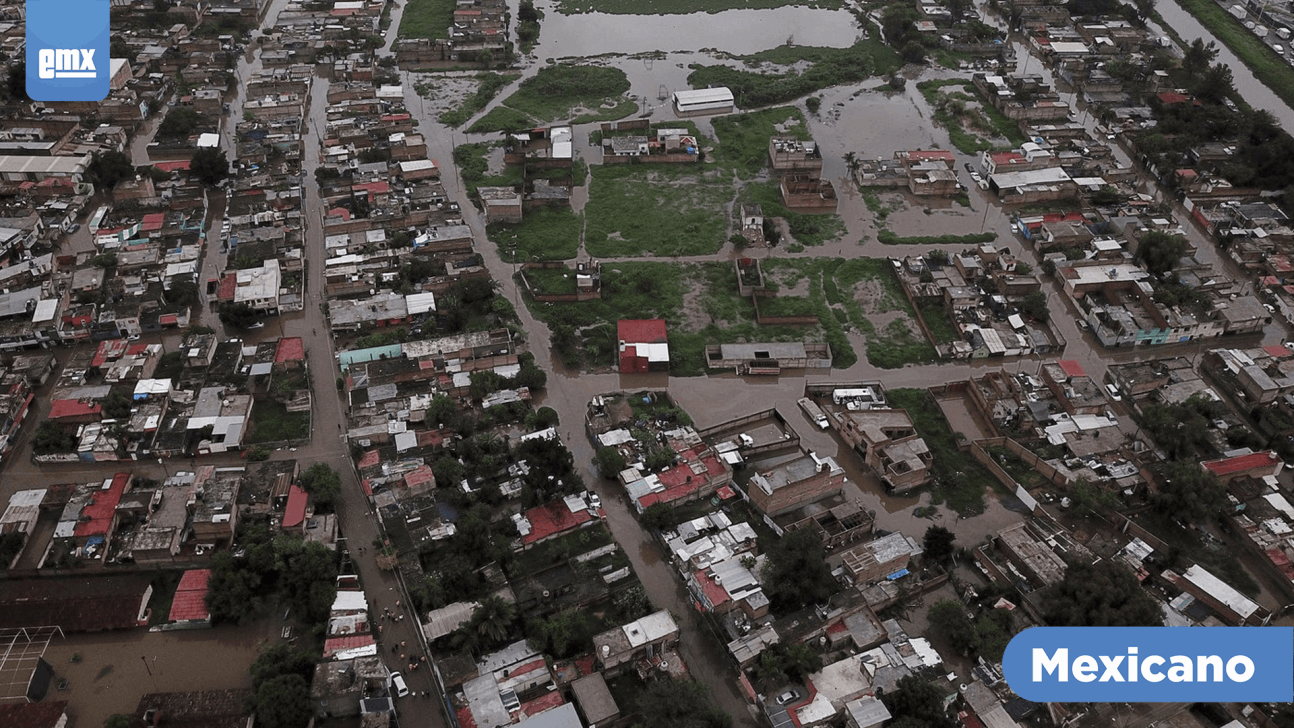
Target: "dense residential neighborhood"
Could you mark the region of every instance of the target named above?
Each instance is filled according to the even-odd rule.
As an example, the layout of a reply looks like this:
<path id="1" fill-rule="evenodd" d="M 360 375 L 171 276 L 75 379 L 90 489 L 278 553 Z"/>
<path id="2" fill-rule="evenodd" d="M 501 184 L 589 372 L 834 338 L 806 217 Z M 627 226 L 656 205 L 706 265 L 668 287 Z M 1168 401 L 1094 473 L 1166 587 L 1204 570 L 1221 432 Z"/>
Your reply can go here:
<path id="1" fill-rule="evenodd" d="M 1012 637 L 1033 626 L 1291 626 L 1294 613 L 1294 279 L 1294 61 L 1285 60 L 1294 18 L 1284 6 L 1186 0 L 1015 2 L 817 0 L 813 3 L 572 0 L 111 0 L 106 99 L 36 102 L 27 66 L 29 1 L 0 10 L 0 691 L 0 728 L 631 728 L 674 725 L 704 728 L 1294 728 L 1290 704 L 1034 702 L 1011 688 L 1001 662 Z"/>

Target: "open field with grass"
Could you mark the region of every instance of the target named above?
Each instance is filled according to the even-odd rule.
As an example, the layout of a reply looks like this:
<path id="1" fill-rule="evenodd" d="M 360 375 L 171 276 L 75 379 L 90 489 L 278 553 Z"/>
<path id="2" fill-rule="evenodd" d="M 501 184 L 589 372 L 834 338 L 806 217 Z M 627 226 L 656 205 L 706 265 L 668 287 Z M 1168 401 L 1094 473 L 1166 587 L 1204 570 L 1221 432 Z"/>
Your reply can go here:
<path id="1" fill-rule="evenodd" d="M 958 441 L 935 401 L 923 389 L 890 389 L 887 394 L 890 405 L 906 410 L 912 418 L 918 434 L 924 439 L 934 458 L 932 469 L 934 475 L 933 502 L 942 502 L 962 516 L 978 515 L 984 511 L 984 493 L 999 484 L 995 477 L 967 452 L 957 449 Z"/>
<path id="2" fill-rule="evenodd" d="M 254 402 L 251 415 L 252 427 L 251 437 L 244 441 L 250 444 L 302 439 L 310 439 L 310 414 L 306 412 L 288 412 L 283 404 L 273 400 L 259 399 Z"/>
<path id="3" fill-rule="evenodd" d="M 438 118 L 441 123 L 451 127 L 457 127 L 467 122 L 470 118 L 484 109 L 486 105 L 495 98 L 502 89 L 520 77 L 520 74 L 512 73 L 505 74 L 499 73 L 487 72 L 478 74 L 477 79 L 479 83 L 478 89 L 458 107 L 441 113 Z"/>
<path id="4" fill-rule="evenodd" d="M 448 37 L 448 28 L 452 23 L 454 10 L 456 6 L 454 0 L 407 0 L 402 16 L 398 36 L 402 38 L 418 38 L 443 39 Z"/>
<path id="5" fill-rule="evenodd" d="M 585 246 L 590 254 L 599 257 L 696 255 L 714 253 L 723 245 L 728 225 L 727 206 L 736 195 L 731 182 L 716 175 L 701 173 L 689 168 L 663 166 L 648 168 L 637 165 L 594 168 L 585 212 L 587 219 Z"/>
<path id="6" fill-rule="evenodd" d="M 924 80 L 916 86 L 933 110 L 933 119 L 948 132 L 952 144 L 962 153 L 973 154 L 1000 146 L 1013 147 L 1027 141 L 1017 125 L 988 103 L 978 92 L 974 85 L 961 79 Z M 1007 144 L 1001 145 L 994 140 L 1006 140 Z"/>
<path id="7" fill-rule="evenodd" d="M 952 246 L 973 245 L 994 241 L 998 235 L 994 232 L 974 233 L 959 235 L 917 236 L 900 236 L 888 230 L 881 230 L 877 237 L 878 241 L 885 244 L 898 245 L 948 245 Z"/>
<path id="8" fill-rule="evenodd" d="M 488 237 L 498 245 L 502 260 L 519 264 L 529 262 L 535 258 L 542 260 L 569 260 L 577 256 L 583 219 L 568 208 L 538 208 L 526 212 L 520 224 L 495 223 L 488 227 Z"/>
<path id="9" fill-rule="evenodd" d="M 504 100 L 504 104 L 527 114 L 542 122 L 567 119 L 575 108 L 597 110 L 609 101 L 618 102 L 631 87 L 625 72 L 617 68 L 582 65 L 559 64 L 546 66 L 520 84 L 517 91 Z"/>
<path id="10" fill-rule="evenodd" d="M 765 218 L 781 217 L 786 219 L 790 232 L 796 243 L 808 246 L 817 246 L 837 240 L 846 230 L 844 220 L 837 214 L 808 214 L 795 212 L 787 209 L 782 204 L 778 183 L 774 181 L 750 183 L 743 188 L 740 199 L 743 202 L 754 202 L 760 204 Z"/>
<path id="11" fill-rule="evenodd" d="M 1248 67 L 1257 79 L 1269 88 L 1286 104 L 1294 107 L 1294 70 L 1286 61 L 1212 0 L 1178 0 L 1179 4 L 1204 25 Z"/>
<path id="12" fill-rule="evenodd" d="M 690 14 L 699 12 L 714 13 L 734 9 L 766 9 L 794 5 L 830 9 L 836 9 L 846 6 L 842 0 L 643 0 L 636 2 L 629 0 L 557 0 L 557 11 L 563 14 L 577 14 L 589 12 L 598 12 L 615 14 L 658 15 Z"/>
<path id="13" fill-rule="evenodd" d="M 518 131 L 533 127 L 537 122 L 527 114 L 505 106 L 497 106 L 478 119 L 466 130 L 470 133 L 485 133 L 503 131 Z"/>
<path id="14" fill-rule="evenodd" d="M 715 160 L 723 167 L 733 169 L 743 179 L 753 178 L 769 167 L 768 141 L 775 136 L 783 136 L 803 140 L 811 139 L 804 116 L 797 107 L 779 107 L 748 113 L 734 114 L 715 117 L 712 122 L 716 137 Z"/>
<path id="15" fill-rule="evenodd" d="M 474 197 L 479 186 L 516 186 L 522 183 L 522 172 L 519 166 L 505 166 L 492 173 L 489 158 L 492 154 L 501 154 L 502 141 L 490 143 L 474 143 L 461 145 L 455 148 L 453 155 L 454 161 L 457 166 L 469 197 Z"/>
<path id="16" fill-rule="evenodd" d="M 688 80 L 693 87 L 726 86 L 733 92 L 737 106 L 741 108 L 755 108 L 790 102 L 825 88 L 862 81 L 869 78 L 894 73 L 904 65 L 896 51 L 869 33 L 869 38 L 861 39 L 848 48 L 829 48 L 806 46 L 783 46 L 747 56 L 734 56 L 751 66 L 766 63 L 787 67 L 785 71 L 778 73 L 763 73 L 735 68 L 730 66 L 693 64 Z M 790 68 L 798 64 L 807 64 L 803 71 Z"/>

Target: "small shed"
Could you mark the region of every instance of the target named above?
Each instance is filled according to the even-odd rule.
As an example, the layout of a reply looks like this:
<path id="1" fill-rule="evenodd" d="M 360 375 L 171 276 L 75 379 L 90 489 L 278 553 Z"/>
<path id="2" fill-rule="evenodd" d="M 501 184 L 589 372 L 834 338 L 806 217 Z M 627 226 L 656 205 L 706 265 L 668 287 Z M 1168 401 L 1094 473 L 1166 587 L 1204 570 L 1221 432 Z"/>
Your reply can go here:
<path id="1" fill-rule="evenodd" d="M 571 688 L 576 703 L 587 725 L 591 728 L 615 721 L 620 717 L 619 709 L 601 672 L 595 672 L 573 682 Z"/>

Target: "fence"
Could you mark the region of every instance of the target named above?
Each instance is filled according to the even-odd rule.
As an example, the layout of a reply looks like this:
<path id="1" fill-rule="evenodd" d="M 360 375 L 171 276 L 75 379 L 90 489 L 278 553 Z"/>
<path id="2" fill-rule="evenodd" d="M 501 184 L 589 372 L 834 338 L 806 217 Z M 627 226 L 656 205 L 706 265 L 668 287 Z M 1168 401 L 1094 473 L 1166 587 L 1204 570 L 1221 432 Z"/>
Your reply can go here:
<path id="1" fill-rule="evenodd" d="M 757 324 L 764 325 L 816 325 L 821 321 L 817 315 L 801 315 L 773 316 L 761 314 L 759 308 L 759 296 L 752 296 L 752 302 L 755 308 L 755 319 Z"/>

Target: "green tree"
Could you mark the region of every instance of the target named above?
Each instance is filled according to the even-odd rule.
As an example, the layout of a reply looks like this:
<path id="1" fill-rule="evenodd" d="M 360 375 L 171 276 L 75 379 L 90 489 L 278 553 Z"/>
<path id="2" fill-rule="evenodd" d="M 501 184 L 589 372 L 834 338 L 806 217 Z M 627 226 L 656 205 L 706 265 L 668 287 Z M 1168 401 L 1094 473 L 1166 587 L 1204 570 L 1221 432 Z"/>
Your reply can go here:
<path id="1" fill-rule="evenodd" d="M 496 644 L 504 642 L 511 634 L 517 618 L 516 605 L 497 595 L 492 595 L 482 600 L 479 606 L 473 613 L 469 623 L 469 628 L 475 631 L 490 644 Z"/>
<path id="2" fill-rule="evenodd" d="M 806 605 L 826 602 L 838 587 L 825 558 L 825 552 L 819 536 L 815 531 L 806 528 L 792 531 L 777 541 L 770 547 L 763 580 L 774 611 L 792 611 Z"/>
<path id="3" fill-rule="evenodd" d="M 962 656 L 974 656 L 980 647 L 979 636 L 972 621 L 966 612 L 966 608 L 957 599 L 943 599 L 932 606 L 928 613 L 930 628 Z"/>
<path id="4" fill-rule="evenodd" d="M 92 177 L 101 185 L 103 190 L 110 190 L 121 180 L 131 178 L 135 173 L 135 169 L 128 154 L 112 150 L 101 153 L 95 153 L 87 170 Z"/>
<path id="5" fill-rule="evenodd" d="M 258 685 L 254 695 L 255 712 L 258 725 L 268 728 L 304 728 L 309 722 L 313 713 L 308 684 L 303 676 L 292 674 L 278 676 Z"/>
<path id="6" fill-rule="evenodd" d="M 262 589 L 263 579 L 261 574 L 247 567 L 245 560 L 237 559 L 228 552 L 218 552 L 211 562 L 212 572 L 205 600 L 213 624 L 228 622 L 241 623 L 261 613 L 266 604 Z"/>
<path id="7" fill-rule="evenodd" d="M 1188 246 L 1185 236 L 1171 234 L 1159 231 L 1146 232 L 1139 240 L 1135 259 L 1144 266 L 1151 274 L 1160 275 L 1171 270 L 1186 253 Z"/>
<path id="8" fill-rule="evenodd" d="M 33 452 L 37 455 L 42 455 L 60 453 L 71 453 L 76 451 L 77 439 L 73 434 L 54 422 L 47 420 L 38 428 L 33 438 Z"/>
<path id="9" fill-rule="evenodd" d="M 1158 626 L 1162 624 L 1162 615 L 1154 600 L 1147 594 L 1130 570 L 1121 564 L 1111 561 L 1101 561 L 1094 565 L 1079 563 L 1068 568 L 1062 581 L 1053 587 L 1042 599 L 1042 610 L 1048 626 Z"/>
<path id="10" fill-rule="evenodd" d="M 341 494 L 341 482 L 339 474 L 326 463 L 316 462 L 300 475 L 299 482 L 303 490 L 310 494 L 318 511 L 332 513 Z"/>
<path id="11" fill-rule="evenodd" d="M 705 685 L 693 680 L 660 679 L 650 684 L 640 695 L 635 706 L 639 717 L 637 726 L 669 726 L 673 728 L 731 728 L 733 718 L 712 703 Z"/>
<path id="12" fill-rule="evenodd" d="M 222 324 L 235 329 L 246 330 L 259 320 L 259 313 L 247 303 L 226 302 L 221 304 L 218 310 L 218 314 Z"/>
<path id="13" fill-rule="evenodd" d="M 952 556 L 954 549 L 955 535 L 948 529 L 942 526 L 933 525 L 928 528 L 923 537 L 923 548 L 925 557 L 936 562 L 942 562 Z"/>
<path id="14" fill-rule="evenodd" d="M 1100 207 L 1109 207 L 1117 204 L 1123 199 L 1123 195 L 1114 186 L 1106 185 L 1099 190 L 1091 195 L 1090 199 L 1093 205 Z"/>
<path id="15" fill-rule="evenodd" d="M 673 507 L 664 502 L 657 502 L 647 507 L 640 516 L 640 520 L 644 528 L 651 530 L 662 530 L 674 526 L 677 522 Z"/>
<path id="16" fill-rule="evenodd" d="M 1173 462 L 1165 468 L 1154 503 L 1156 508 L 1173 518 L 1192 523 L 1209 520 L 1222 513 L 1227 502 L 1226 491 L 1213 474 L 1204 470 L 1196 462 Z"/>
<path id="17" fill-rule="evenodd" d="M 613 479 L 626 468 L 626 460 L 616 447 L 603 446 L 598 449 L 595 455 L 594 460 L 599 472 L 604 478 Z"/>
<path id="18" fill-rule="evenodd" d="M 925 52 L 925 47 L 918 40 L 912 40 L 905 43 L 900 50 L 900 54 L 904 61 L 911 63 L 924 63 L 926 59 Z"/>
<path id="19" fill-rule="evenodd" d="M 1047 296 L 1041 291 L 1035 291 L 1028 294 L 1021 300 L 1020 309 L 1026 314 L 1035 320 L 1041 322 L 1047 322 L 1050 317 L 1050 310 L 1047 304 Z"/>
<path id="20" fill-rule="evenodd" d="M 1069 489 L 1070 506 L 1068 510 L 1073 515 L 1080 518 L 1084 518 L 1091 515 L 1117 509 L 1120 504 L 1119 498 L 1111 491 L 1099 485 L 1094 485 L 1085 478 L 1079 478 Z"/>
<path id="21" fill-rule="evenodd" d="M 954 724 L 947 716 L 942 692 L 932 684 L 914 676 L 908 676 L 899 679 L 894 690 L 882 695 L 882 701 L 891 714 L 896 720 L 888 726 L 902 726 L 906 728 L 950 728 Z"/>
<path id="22" fill-rule="evenodd" d="M 180 279 L 171 281 L 170 288 L 164 291 L 165 299 L 174 305 L 186 308 L 195 305 L 199 299 L 199 291 L 197 283 L 192 280 Z"/>
<path id="23" fill-rule="evenodd" d="M 201 116 L 193 107 L 185 106 L 177 106 L 172 108 L 159 125 L 156 136 L 162 138 L 171 138 L 188 137 L 197 129 L 201 122 Z"/>
<path id="24" fill-rule="evenodd" d="M 200 149 L 195 152 L 190 163 L 189 174 L 207 186 L 215 186 L 229 175 L 229 162 L 225 152 L 217 148 L 210 147 Z"/>
<path id="25" fill-rule="evenodd" d="M 123 714 L 112 714 L 105 720 L 104 728 L 130 728 L 130 717 Z"/>
<path id="26" fill-rule="evenodd" d="M 7 73 L 5 89 L 7 100 L 18 102 L 27 102 L 31 101 L 26 91 L 26 61 L 21 59 L 10 65 Z"/>

